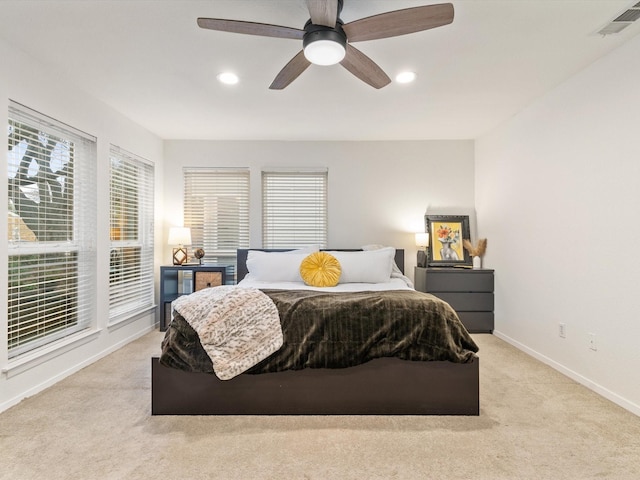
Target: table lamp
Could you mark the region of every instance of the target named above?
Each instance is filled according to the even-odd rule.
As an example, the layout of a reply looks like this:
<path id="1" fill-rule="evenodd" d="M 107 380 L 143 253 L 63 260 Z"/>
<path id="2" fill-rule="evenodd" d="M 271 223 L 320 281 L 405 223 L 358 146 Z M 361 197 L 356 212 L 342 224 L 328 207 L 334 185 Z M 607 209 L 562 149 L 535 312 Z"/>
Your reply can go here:
<path id="1" fill-rule="evenodd" d="M 171 227 L 169 232 L 168 245 L 177 245 L 179 246 L 173 249 L 173 265 L 182 265 L 188 259 L 186 245 L 191 245 L 191 232 L 189 227 Z"/>
<path id="2" fill-rule="evenodd" d="M 429 245 L 429 233 L 416 233 L 415 236 L 416 246 L 418 247 L 417 256 L 417 267 L 427 267 L 427 254 L 426 250 Z"/>

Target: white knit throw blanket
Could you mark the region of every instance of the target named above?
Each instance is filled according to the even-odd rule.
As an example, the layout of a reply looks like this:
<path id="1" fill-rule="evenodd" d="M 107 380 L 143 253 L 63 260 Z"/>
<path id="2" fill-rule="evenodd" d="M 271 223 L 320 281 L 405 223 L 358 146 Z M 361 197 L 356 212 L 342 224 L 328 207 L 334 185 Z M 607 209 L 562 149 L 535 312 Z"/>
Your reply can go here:
<path id="1" fill-rule="evenodd" d="M 192 294 L 179 297 L 173 303 L 173 307 L 195 330 L 205 351 L 212 360 L 214 372 L 222 380 L 228 380 L 240 374 L 281 348 L 283 341 L 283 336 L 277 308 L 271 299 L 258 289 L 233 286 L 219 286 L 200 290 Z"/>

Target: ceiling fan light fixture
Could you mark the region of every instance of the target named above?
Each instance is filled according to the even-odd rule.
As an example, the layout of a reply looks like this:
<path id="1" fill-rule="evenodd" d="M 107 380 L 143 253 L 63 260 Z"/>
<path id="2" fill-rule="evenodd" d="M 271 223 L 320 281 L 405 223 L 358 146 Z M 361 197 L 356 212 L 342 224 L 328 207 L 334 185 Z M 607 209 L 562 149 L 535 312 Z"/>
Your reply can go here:
<path id="1" fill-rule="evenodd" d="M 282 90 L 303 73 L 311 64 L 328 65 L 339 63 L 354 76 L 376 89 L 382 88 L 392 82 L 389 76 L 369 57 L 352 46 L 353 43 L 395 37 L 440 27 L 452 23 L 454 18 L 454 8 L 452 3 L 445 3 L 412 7 L 390 11 L 350 21 L 345 24 L 340 17 L 344 0 L 306 0 L 307 7 L 310 17 L 302 29 L 278 25 L 239 20 L 199 17 L 197 21 L 198 26 L 205 29 L 251 35 L 298 40 L 302 39 L 303 47 L 278 73 L 269 88 L 273 90 Z"/>
<path id="2" fill-rule="evenodd" d="M 346 36 L 342 35 L 337 31 L 329 29 L 325 30 L 324 29 L 307 32 L 304 37 L 303 42 L 304 55 L 308 61 L 314 64 L 323 66 L 336 64 L 340 62 L 344 59 L 346 52 Z"/>
<path id="3" fill-rule="evenodd" d="M 337 64 L 344 59 L 346 52 L 345 47 L 331 40 L 318 40 L 308 45 L 304 50 L 304 55 L 311 63 L 324 66 Z"/>

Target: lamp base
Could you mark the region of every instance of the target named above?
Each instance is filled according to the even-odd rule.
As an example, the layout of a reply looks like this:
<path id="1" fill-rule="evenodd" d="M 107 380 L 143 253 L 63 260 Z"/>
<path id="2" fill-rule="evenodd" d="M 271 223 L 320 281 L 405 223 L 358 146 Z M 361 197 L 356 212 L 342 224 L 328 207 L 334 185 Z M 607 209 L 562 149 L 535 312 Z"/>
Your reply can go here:
<path id="1" fill-rule="evenodd" d="M 173 248 L 173 264 L 176 265 L 181 265 L 186 262 L 187 258 L 187 253 L 186 248 L 182 247 L 178 247 L 180 248 Z"/>
<path id="2" fill-rule="evenodd" d="M 423 268 L 427 267 L 427 256 L 426 251 L 422 250 L 418 250 L 417 253 L 417 266 Z"/>

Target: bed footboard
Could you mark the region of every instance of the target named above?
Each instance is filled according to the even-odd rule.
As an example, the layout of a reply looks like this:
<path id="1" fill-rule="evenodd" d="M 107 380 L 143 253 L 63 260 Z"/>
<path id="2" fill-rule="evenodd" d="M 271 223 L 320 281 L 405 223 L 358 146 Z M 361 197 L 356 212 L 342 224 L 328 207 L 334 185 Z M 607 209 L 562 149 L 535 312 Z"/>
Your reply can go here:
<path id="1" fill-rule="evenodd" d="M 243 374 L 227 381 L 221 381 L 215 375 L 180 371 L 161 365 L 155 356 L 152 360 L 152 415 L 479 415 L 479 359 L 463 364 L 448 362 L 414 362 L 391 358 L 376 359 L 359 366 L 342 369 L 310 369 L 253 375 Z"/>

